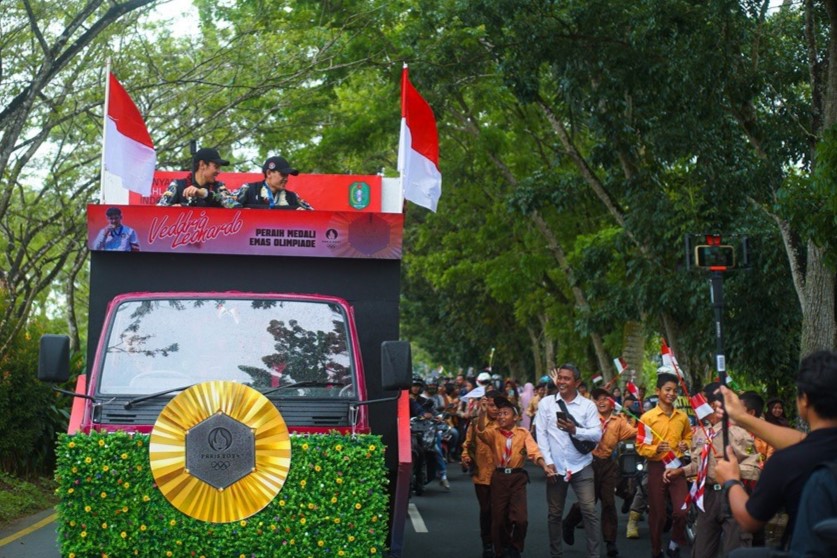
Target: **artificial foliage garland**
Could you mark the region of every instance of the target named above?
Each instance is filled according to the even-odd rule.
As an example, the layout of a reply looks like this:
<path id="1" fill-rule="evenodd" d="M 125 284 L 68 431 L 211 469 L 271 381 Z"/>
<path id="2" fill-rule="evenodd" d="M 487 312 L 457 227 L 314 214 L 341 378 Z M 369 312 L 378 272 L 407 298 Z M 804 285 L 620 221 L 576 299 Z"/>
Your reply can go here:
<path id="1" fill-rule="evenodd" d="M 149 466 L 148 447 L 149 435 L 93 432 L 86 434 L 59 435 L 57 453 L 59 539 L 62 556 L 72 558 L 119 558 L 128 556 L 210 558 L 216 557 L 329 556 L 366 557 L 384 554 L 388 520 L 387 474 L 384 464 L 384 449 L 379 436 L 369 435 L 350 436 L 337 433 L 291 436 L 293 460 L 282 492 L 260 512 L 240 522 L 216 524 L 193 519 L 176 510 L 156 488 Z"/>

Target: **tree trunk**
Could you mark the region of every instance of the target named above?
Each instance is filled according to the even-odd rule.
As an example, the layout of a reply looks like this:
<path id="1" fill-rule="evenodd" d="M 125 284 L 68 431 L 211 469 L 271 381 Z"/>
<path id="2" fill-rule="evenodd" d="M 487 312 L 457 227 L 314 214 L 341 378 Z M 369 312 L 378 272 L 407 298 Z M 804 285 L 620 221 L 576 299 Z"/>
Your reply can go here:
<path id="1" fill-rule="evenodd" d="M 802 356 L 821 349 L 834 349 L 837 329 L 835 319 L 835 273 L 824 261 L 823 249 L 815 245 L 813 241 L 809 241 L 807 251 L 807 264 L 803 312 L 802 330 L 800 347 Z"/>

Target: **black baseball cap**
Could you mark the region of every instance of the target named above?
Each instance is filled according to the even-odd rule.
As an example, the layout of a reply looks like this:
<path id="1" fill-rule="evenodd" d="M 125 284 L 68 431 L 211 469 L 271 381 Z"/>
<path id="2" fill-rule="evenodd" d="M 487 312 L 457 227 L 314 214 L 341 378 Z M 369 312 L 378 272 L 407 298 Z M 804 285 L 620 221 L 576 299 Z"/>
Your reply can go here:
<path id="1" fill-rule="evenodd" d="M 286 159 L 280 156 L 273 156 L 266 160 L 262 168 L 263 172 L 272 171 L 278 171 L 283 174 L 297 176 L 299 173 L 298 169 L 292 168 Z"/>
<path id="2" fill-rule="evenodd" d="M 230 165 L 229 160 L 222 159 L 217 149 L 211 148 L 201 148 L 193 155 L 193 161 L 202 161 L 215 163 L 220 166 Z"/>

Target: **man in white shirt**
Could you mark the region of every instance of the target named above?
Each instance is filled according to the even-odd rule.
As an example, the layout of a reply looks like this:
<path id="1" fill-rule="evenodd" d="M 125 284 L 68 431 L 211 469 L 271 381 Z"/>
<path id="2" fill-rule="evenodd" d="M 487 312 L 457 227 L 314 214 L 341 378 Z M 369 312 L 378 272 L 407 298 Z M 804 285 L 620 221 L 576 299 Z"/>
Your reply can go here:
<path id="1" fill-rule="evenodd" d="M 558 393 L 546 396 L 540 401 L 535 419 L 538 444 L 548 468 L 557 475 L 549 477 L 547 484 L 548 526 L 551 558 L 562 558 L 562 518 L 568 487 L 572 486 L 581 509 L 587 542 L 587 557 L 599 558 L 599 542 L 600 521 L 595 508 L 594 475 L 592 465 L 592 453 L 580 453 L 571 440 L 571 436 L 580 441 L 592 442 L 593 447 L 601 438 L 602 432 L 597 408 L 593 402 L 579 395 L 577 389 L 581 376 L 579 369 L 571 364 L 564 364 L 550 372 L 550 377 L 558 389 Z M 566 411 L 562 409 L 559 401 L 563 401 Z"/>

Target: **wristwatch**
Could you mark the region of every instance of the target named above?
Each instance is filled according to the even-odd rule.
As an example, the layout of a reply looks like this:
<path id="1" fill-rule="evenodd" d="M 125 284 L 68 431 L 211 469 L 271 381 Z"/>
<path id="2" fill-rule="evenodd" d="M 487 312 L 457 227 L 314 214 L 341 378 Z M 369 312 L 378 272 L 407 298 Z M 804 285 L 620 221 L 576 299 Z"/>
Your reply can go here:
<path id="1" fill-rule="evenodd" d="M 740 480 L 736 479 L 731 479 L 724 482 L 723 487 L 724 490 L 727 491 L 734 485 L 744 486 L 742 482 Z"/>

